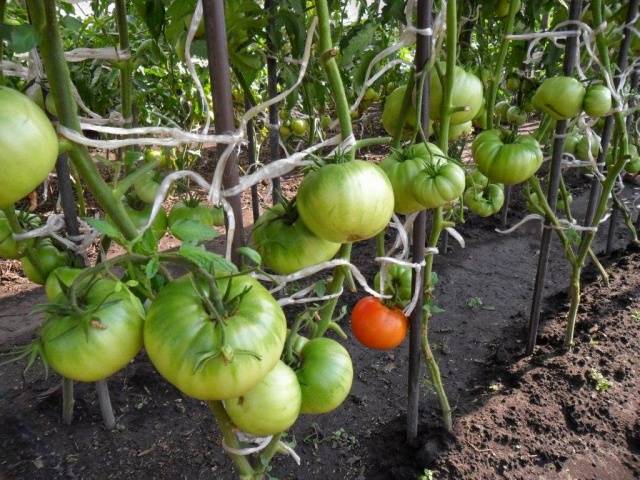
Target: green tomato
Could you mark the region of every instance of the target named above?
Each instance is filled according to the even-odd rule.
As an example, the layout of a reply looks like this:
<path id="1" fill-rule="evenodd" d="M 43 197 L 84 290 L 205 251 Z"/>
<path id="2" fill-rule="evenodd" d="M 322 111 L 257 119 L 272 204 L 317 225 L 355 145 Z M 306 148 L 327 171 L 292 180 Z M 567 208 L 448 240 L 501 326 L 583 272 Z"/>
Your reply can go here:
<path id="1" fill-rule="evenodd" d="M 157 162 L 161 166 L 165 167 L 169 167 L 170 165 L 167 160 L 167 156 L 163 150 L 158 148 L 148 148 L 144 153 L 144 160 L 146 163 Z"/>
<path id="2" fill-rule="evenodd" d="M 154 180 L 154 172 L 150 171 L 134 182 L 134 190 L 137 196 L 142 202 L 150 204 L 154 201 L 159 187 L 159 183 Z"/>
<path id="3" fill-rule="evenodd" d="M 313 234 L 305 225 L 299 217 L 295 207 L 288 211 L 283 204 L 277 204 L 262 214 L 254 225 L 251 236 L 251 242 L 253 246 L 261 255 L 264 265 L 279 274 L 289 274 L 310 266 L 318 264 L 332 259 L 340 248 L 340 244 L 324 240 Z"/>
<path id="4" fill-rule="evenodd" d="M 486 187 L 488 184 L 488 178 L 478 170 L 473 170 L 465 175 L 465 188 L 467 189 L 478 186 L 482 188 Z"/>
<path id="5" fill-rule="evenodd" d="M 560 76 L 546 79 L 538 88 L 532 99 L 533 106 L 539 111 L 546 113 L 556 120 L 569 119 L 578 115 L 581 111 L 586 91 L 584 87 L 576 78 Z"/>
<path id="6" fill-rule="evenodd" d="M 365 91 L 363 98 L 364 101 L 370 102 L 378 100 L 380 97 L 380 95 L 374 88 L 370 87 Z"/>
<path id="7" fill-rule="evenodd" d="M 70 288 L 74 281 L 83 271 L 83 269 L 63 266 L 57 268 L 50 273 L 47 278 L 44 286 L 46 295 L 49 300 L 53 300 L 61 294 L 62 294 L 65 288 Z"/>
<path id="8" fill-rule="evenodd" d="M 406 90 L 406 86 L 402 86 L 397 88 L 387 96 L 385 102 L 381 119 L 384 129 L 390 136 L 394 137 L 397 132 L 400 121 L 400 117 L 404 95 Z M 415 102 L 412 100 L 403 129 L 402 138 L 407 139 L 412 137 L 416 128 L 416 114 Z"/>
<path id="9" fill-rule="evenodd" d="M 294 135 L 301 137 L 309 133 L 309 122 L 305 119 L 295 119 L 291 121 L 290 128 Z"/>
<path id="10" fill-rule="evenodd" d="M 473 124 L 471 120 L 467 122 L 455 125 L 450 125 L 449 136 L 449 141 L 457 140 L 462 137 L 465 137 L 473 133 Z"/>
<path id="11" fill-rule="evenodd" d="M 286 333 L 286 321 L 282 309 L 271 295 L 260 283 L 248 276 L 220 279 L 216 281 L 219 292 L 228 292 L 227 298 L 238 297 L 237 305 L 230 312 L 224 313 L 224 328 L 219 320 L 212 318 L 205 308 L 205 304 L 193 282 L 198 281 L 187 275 L 168 284 L 162 288 L 150 305 L 144 327 L 144 344 L 151 361 L 161 375 L 185 394 L 201 400 L 224 400 L 242 396 L 261 381 L 277 364 L 283 351 Z M 206 290 L 204 283 L 198 290 Z"/>
<path id="12" fill-rule="evenodd" d="M 432 156 L 444 157 L 443 153 L 438 147 L 433 144 L 418 143 L 400 151 L 395 151 L 381 162 L 380 166 L 386 174 L 391 183 L 394 195 L 394 207 L 396 212 L 404 215 L 423 210 L 424 207 L 417 201 L 412 192 L 411 187 L 413 180 L 424 166 L 424 163 L 429 160 Z"/>
<path id="13" fill-rule="evenodd" d="M 27 257 L 22 257 L 21 261 L 24 272 L 28 279 L 35 283 L 42 285 L 45 283 L 47 278 L 52 271 L 59 267 L 65 266 L 69 264 L 69 258 L 66 252 L 59 251 L 48 238 L 40 238 L 36 240 L 33 249 L 33 253 L 37 259 L 43 271 L 41 272 L 33 265 Z"/>
<path id="14" fill-rule="evenodd" d="M 353 378 L 353 368 L 350 356 L 346 349 L 336 341 L 325 337 L 313 339 L 306 343 L 300 352 L 301 366 L 296 372 L 302 393 L 301 413 L 312 414 L 318 414 L 327 413 L 335 409 L 342 404 L 350 392 Z"/>
<path id="15" fill-rule="evenodd" d="M 485 187 L 478 185 L 472 187 L 467 190 L 464 195 L 464 201 L 471 211 L 477 215 L 483 217 L 487 217 L 496 213 L 501 209 L 504 202 L 504 194 L 502 186 L 497 184 L 490 184 Z"/>
<path id="16" fill-rule="evenodd" d="M 33 240 L 21 241 L 17 241 L 13 239 L 13 232 L 6 217 L 2 211 L 0 211 L 0 258 L 9 259 L 16 259 L 23 256 L 25 248 L 33 243 Z"/>
<path id="17" fill-rule="evenodd" d="M 481 129 L 483 130 L 487 128 L 486 109 L 484 105 L 483 103 L 483 105 L 478 112 L 474 118 L 473 117 L 472 123 L 476 128 Z"/>
<path id="18" fill-rule="evenodd" d="M 294 424 L 300 413 L 302 398 L 301 389 L 295 372 L 288 366 L 279 360 L 275 367 L 256 385 L 242 396 L 224 401 L 224 407 L 232 421 L 241 431 L 257 436 L 268 436 L 286 431 Z"/>
<path id="19" fill-rule="evenodd" d="M 581 136 L 575 148 L 575 154 L 576 158 L 587 161 L 589 158 L 589 148 L 591 152 L 591 156 L 595 159 L 598 155 L 600 151 L 601 139 L 597 134 L 590 132 L 586 135 Z"/>
<path id="20" fill-rule="evenodd" d="M 465 188 L 465 174 L 463 169 L 453 162 L 441 157 L 432 157 L 423 167 L 418 173 L 411 184 L 411 190 L 416 200 L 426 209 L 437 208 L 453 201 L 462 196 Z"/>
<path id="21" fill-rule="evenodd" d="M 168 217 L 168 225 L 173 235 L 180 239 L 179 235 L 176 228 L 178 222 L 193 221 L 212 227 L 216 225 L 220 220 L 220 209 L 208 207 L 202 204 L 191 205 L 183 202 L 178 202 L 171 210 Z"/>
<path id="22" fill-rule="evenodd" d="M 576 148 L 581 138 L 581 135 L 574 131 L 574 132 L 568 134 L 565 139 L 563 150 L 566 153 L 575 154 Z"/>
<path id="23" fill-rule="evenodd" d="M 541 167 L 543 160 L 543 154 L 539 144 L 535 138 L 529 135 L 518 135 L 513 141 L 505 143 L 499 130 L 494 129 L 483 132 L 477 136 L 472 145 L 472 154 L 479 171 L 486 175 L 492 183 L 501 183 L 507 185 L 513 185 L 523 182 L 531 177 Z"/>
<path id="24" fill-rule="evenodd" d="M 324 130 L 328 129 L 331 123 L 331 118 L 329 115 L 323 114 L 325 115 L 322 115 L 320 124 L 322 129 Z"/>
<path id="25" fill-rule="evenodd" d="M 495 104 L 494 111 L 494 116 L 498 119 L 500 123 L 505 123 L 507 120 L 507 113 L 510 107 L 509 101 L 503 100 Z"/>
<path id="26" fill-rule="evenodd" d="M 511 0 L 498 0 L 495 9 L 495 13 L 496 17 L 500 18 L 508 16 Z M 521 0 L 516 0 L 516 12 L 520 11 L 521 5 Z"/>
<path id="27" fill-rule="evenodd" d="M 303 223 L 317 236 L 331 242 L 342 243 L 353 242 L 370 238 L 382 231 L 389 222 L 393 213 L 394 205 L 393 189 L 389 180 L 381 168 L 375 164 L 360 160 L 354 160 L 341 163 L 328 164 L 306 175 L 300 186 L 297 197 L 297 208 Z"/>
<path id="28" fill-rule="evenodd" d="M 126 366 L 138 353 L 142 346 L 142 333 L 144 318 L 144 310 L 139 300 L 123 285 L 116 288 L 117 282 L 107 278 L 102 278 L 93 283 L 81 300 L 85 312 L 79 313 L 71 311 L 67 314 L 53 313 L 47 315 L 40 334 L 44 356 L 48 364 L 59 374 L 74 381 L 94 382 L 107 378 Z M 66 299 L 61 298 L 61 305 L 65 305 Z"/>
<path id="29" fill-rule="evenodd" d="M 138 230 L 147 224 L 152 208 L 150 205 L 141 210 L 137 210 L 130 207 L 126 207 L 126 210 L 135 226 Z M 163 237 L 167 228 L 167 217 L 164 210 L 160 209 L 150 227 L 150 230 L 153 234 L 156 241 Z"/>
<path id="30" fill-rule="evenodd" d="M 12 89 L 5 87 L 0 87 L 0 172 L 0 208 L 8 207 L 24 197 L 32 191 L 45 180 L 55 165 L 58 154 L 58 141 L 56 133 L 44 112 L 31 100 L 26 96 Z"/>
<path id="31" fill-rule="evenodd" d="M 516 92 L 519 88 L 521 83 L 519 78 L 511 76 L 511 77 L 507 78 L 505 85 L 506 89 L 511 92 Z"/>
<path id="32" fill-rule="evenodd" d="M 537 213 L 544 216 L 545 215 L 544 210 L 541 205 L 537 193 L 533 190 L 527 198 L 527 206 L 529 210 L 533 213 Z M 558 195 L 557 206 L 556 211 L 565 211 L 566 209 L 565 203 L 563 197 L 560 195 Z M 567 198 L 569 205 L 572 203 L 573 199 L 572 195 L 569 193 Z"/>
<path id="33" fill-rule="evenodd" d="M 638 150 L 636 146 L 630 143 L 629 148 L 630 160 L 626 163 L 625 167 L 625 171 L 632 174 L 637 174 L 640 170 L 640 155 L 638 154 Z"/>
<path id="34" fill-rule="evenodd" d="M 467 72 L 457 65 L 454 70 L 454 81 L 451 99 L 451 106 L 455 109 L 464 108 L 464 111 L 456 111 L 451 114 L 451 124 L 453 125 L 465 123 L 473 119 L 482 107 L 483 97 L 483 85 L 480 79 L 472 73 Z M 435 68 L 434 68 L 431 74 L 430 113 L 432 119 L 436 121 L 440 120 L 443 89 L 439 77 Z M 441 64 L 444 72 L 444 63 Z"/>
<path id="35" fill-rule="evenodd" d="M 587 88 L 583 103 L 583 110 L 591 117 L 603 117 L 610 113 L 612 106 L 612 98 L 611 91 L 604 85 L 592 85 Z"/>
<path id="36" fill-rule="evenodd" d="M 384 294 L 393 295 L 399 302 L 403 306 L 409 303 L 412 297 L 412 269 L 405 266 L 395 264 L 391 264 L 386 267 L 385 278 L 385 283 Z M 374 278 L 374 287 L 376 291 L 380 291 L 380 272 L 377 272 Z"/>
<path id="37" fill-rule="evenodd" d="M 284 140 L 288 139 L 291 135 L 291 129 L 288 127 L 284 125 L 281 125 L 279 129 L 279 133 L 282 139 Z"/>
<path id="38" fill-rule="evenodd" d="M 519 126 L 524 124 L 526 122 L 527 118 L 526 112 L 522 110 L 517 106 L 511 106 L 507 111 L 506 116 L 507 122 L 513 125 Z"/>

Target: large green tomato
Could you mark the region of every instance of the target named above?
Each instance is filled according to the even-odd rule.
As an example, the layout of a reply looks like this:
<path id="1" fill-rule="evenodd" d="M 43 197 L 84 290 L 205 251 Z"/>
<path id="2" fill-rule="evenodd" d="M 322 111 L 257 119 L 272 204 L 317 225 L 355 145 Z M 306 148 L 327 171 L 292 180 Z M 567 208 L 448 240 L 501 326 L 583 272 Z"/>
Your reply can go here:
<path id="1" fill-rule="evenodd" d="M 393 295 L 396 300 L 403 306 L 407 304 L 412 299 L 412 268 L 396 264 L 391 264 L 386 268 L 385 277 L 385 283 L 384 294 Z M 377 272 L 374 278 L 374 288 L 378 291 L 380 291 L 380 272 Z"/>
<path id="2" fill-rule="evenodd" d="M 34 243 L 33 252 L 39 262 L 40 267 L 44 270 L 41 275 L 39 270 L 33 265 L 27 257 L 22 257 L 21 261 L 24 272 L 29 280 L 35 283 L 42 285 L 45 283 L 47 278 L 52 271 L 59 267 L 65 266 L 69 264 L 69 258 L 66 252 L 59 251 L 48 238 L 40 238 Z"/>
<path id="3" fill-rule="evenodd" d="M 63 288 L 70 288 L 74 281 L 83 271 L 83 269 L 64 266 L 57 268 L 50 273 L 47 278 L 44 286 L 46 295 L 49 300 L 53 300 L 63 292 Z"/>
<path id="4" fill-rule="evenodd" d="M 168 284 L 161 289 L 149 308 L 144 328 L 144 344 L 150 359 L 161 375 L 185 394 L 201 400 L 223 400 L 242 396 L 257 384 L 274 368 L 282 353 L 286 334 L 286 321 L 282 309 L 271 295 L 260 283 L 248 276 L 241 276 L 217 280 L 218 291 L 225 293 L 228 289 L 228 298 L 234 298 L 248 289 L 235 308 L 224 316 L 223 322 L 212 318 L 205 308 L 203 300 L 194 286 L 193 277 L 187 275 Z M 199 290 L 207 293 L 204 285 Z"/>
<path id="5" fill-rule="evenodd" d="M 463 169 L 453 162 L 441 157 L 432 157 L 417 174 L 411 184 L 411 190 L 416 200 L 426 209 L 437 208 L 455 200 L 463 194 L 465 187 L 465 173 Z"/>
<path id="6" fill-rule="evenodd" d="M 458 139 L 470 135 L 473 131 L 473 125 L 472 120 L 464 123 L 454 125 L 450 125 L 449 137 L 449 141 L 457 140 Z"/>
<path id="7" fill-rule="evenodd" d="M 282 361 L 278 361 L 275 367 L 255 386 L 242 396 L 224 401 L 224 407 L 232 421 L 241 431 L 257 436 L 265 436 L 274 435 L 286 431 L 294 424 L 300 413 L 302 397 L 300 385 L 294 371 Z"/>
<path id="8" fill-rule="evenodd" d="M 472 120 L 481 109 L 483 101 L 483 86 L 481 80 L 472 73 L 469 73 L 460 67 L 456 66 L 454 72 L 455 78 L 452 93 L 451 104 L 453 109 L 464 108 L 464 111 L 456 111 L 451 114 L 451 125 L 461 124 Z M 443 90 L 438 74 L 435 67 L 431 74 L 430 113 L 432 119 L 436 121 L 440 119 Z M 443 70 L 444 72 L 444 65 L 442 62 Z"/>
<path id="9" fill-rule="evenodd" d="M 384 129 L 390 136 L 395 137 L 398 129 L 404 94 L 406 90 L 406 86 L 402 86 L 397 88 L 387 96 L 385 102 L 381 119 Z M 416 127 L 416 118 L 417 114 L 414 101 L 413 100 L 407 113 L 406 120 L 404 125 L 402 138 L 408 139 L 414 134 Z"/>
<path id="10" fill-rule="evenodd" d="M 411 190 L 411 185 L 413 180 L 424 166 L 424 162 L 433 156 L 444 157 L 443 153 L 438 147 L 433 144 L 418 143 L 403 150 L 395 151 L 383 160 L 380 164 L 380 166 L 389 178 L 394 192 L 394 207 L 396 212 L 402 214 L 408 214 L 419 211 L 425 209 L 415 198 Z"/>
<path id="11" fill-rule="evenodd" d="M 350 391 L 353 378 L 353 368 L 350 356 L 346 349 L 336 341 L 328 338 L 324 337 L 311 340 L 304 345 L 300 354 L 302 364 L 298 370 L 297 375 L 302 392 L 302 398 L 301 413 L 318 414 L 330 412 L 343 403 Z"/>
<path id="12" fill-rule="evenodd" d="M 583 110 L 591 117 L 602 117 L 607 115 L 612 109 L 612 98 L 611 91 L 604 85 L 593 85 L 587 88 L 583 103 Z"/>
<path id="13" fill-rule="evenodd" d="M 220 207 L 209 207 L 199 203 L 195 204 L 179 202 L 170 211 L 168 217 L 168 225 L 173 235 L 180 239 L 180 234 L 177 228 L 180 222 L 193 221 L 210 227 L 224 225 L 224 210 Z"/>
<path id="14" fill-rule="evenodd" d="M 7 207 L 26 196 L 45 180 L 54 167 L 58 154 L 58 141 L 56 133 L 44 112 L 31 100 L 26 96 L 12 89 L 0 86 L 0 172 L 0 208 Z"/>
<path id="15" fill-rule="evenodd" d="M 370 238 L 382 231 L 389 222 L 394 211 L 394 198 L 391 183 L 380 167 L 372 163 L 360 160 L 355 160 L 342 163 L 328 164 L 306 175 L 300 186 L 297 197 L 298 212 L 304 223 L 314 234 L 326 240 L 338 243 L 353 242 Z"/>
<path id="16" fill-rule="evenodd" d="M 499 130 L 494 129 L 483 132 L 477 136 L 472 145 L 472 154 L 479 170 L 493 183 L 502 183 L 508 185 L 512 185 L 523 182 L 531 177 L 541 167 L 543 160 L 543 154 L 539 144 L 534 137 L 527 135 L 516 136 L 512 142 L 505 143 Z"/>
<path id="17" fill-rule="evenodd" d="M 56 372 L 65 377 L 76 381 L 93 382 L 107 378 L 125 366 L 135 357 L 142 347 L 142 333 L 144 318 L 144 309 L 139 301 L 124 285 L 116 292 L 116 280 L 102 278 L 95 282 L 82 297 L 83 314 L 71 311 L 67 314 L 52 313 L 47 315 L 40 334 L 45 359 Z M 63 306 L 66 299 L 61 299 Z"/>
<path id="18" fill-rule="evenodd" d="M 289 274 L 310 266 L 318 264 L 332 259 L 340 248 L 340 244 L 322 239 L 311 232 L 305 225 L 299 217 L 294 206 L 288 211 L 283 204 L 278 204 L 262 214 L 254 225 L 251 236 L 252 245 L 261 255 L 264 265 L 279 274 Z"/>
<path id="19" fill-rule="evenodd" d="M 586 91 L 584 87 L 576 78 L 560 76 L 546 79 L 538 88 L 532 99 L 532 103 L 535 108 L 540 111 L 546 113 L 556 120 L 569 119 L 577 116 L 581 111 Z"/>
<path id="20" fill-rule="evenodd" d="M 490 184 L 485 187 L 477 186 L 467 189 L 464 195 L 464 201 L 471 211 L 477 215 L 483 217 L 487 217 L 496 213 L 501 209 L 504 202 L 504 194 L 502 186 L 497 184 Z"/>

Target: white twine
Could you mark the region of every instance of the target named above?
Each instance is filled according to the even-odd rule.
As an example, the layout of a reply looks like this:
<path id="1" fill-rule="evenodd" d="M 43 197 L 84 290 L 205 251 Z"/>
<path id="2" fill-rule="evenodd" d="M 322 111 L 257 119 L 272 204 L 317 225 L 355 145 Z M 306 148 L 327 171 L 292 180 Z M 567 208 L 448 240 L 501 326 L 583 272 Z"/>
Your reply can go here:
<path id="1" fill-rule="evenodd" d="M 543 227 L 547 228 L 564 230 L 587 231 L 597 232 L 598 228 L 597 226 L 585 226 L 577 224 L 576 220 L 572 221 L 564 219 L 558 219 L 560 226 L 550 225 L 546 225 Z M 545 218 L 544 216 L 537 214 L 528 214 L 517 223 L 508 229 L 503 230 L 496 228 L 495 231 L 500 234 L 509 234 L 516 230 L 526 223 L 534 220 L 544 222 Z M 602 223 L 608 219 L 609 213 L 599 222 Z"/>
<path id="2" fill-rule="evenodd" d="M 205 134 L 208 132 L 210 124 L 210 110 L 207 98 L 204 89 L 195 69 L 194 63 L 191 56 L 191 47 L 199 26 L 203 13 L 202 0 L 198 0 L 193 14 L 191 20 L 187 34 L 185 45 L 185 62 L 188 70 L 193 80 L 200 97 L 205 118 L 205 124 L 201 132 Z"/>
<path id="3" fill-rule="evenodd" d="M 444 229 L 449 233 L 449 235 L 457 241 L 461 248 L 465 248 L 465 241 L 463 237 L 455 228 L 451 227 L 448 227 Z"/>
<path id="4" fill-rule="evenodd" d="M 262 437 L 256 437 L 236 430 L 235 434 L 238 438 L 239 441 L 246 443 L 254 444 L 256 446 L 243 448 L 233 448 L 226 444 L 224 437 L 222 440 L 222 446 L 224 450 L 230 453 L 241 456 L 247 456 L 264 450 L 269 444 L 273 437 L 272 436 Z"/>
<path id="5" fill-rule="evenodd" d="M 123 50 L 117 47 L 103 47 L 99 48 L 78 48 L 64 53 L 64 57 L 66 61 L 74 63 L 75 62 L 81 62 L 87 60 L 94 60 L 92 59 L 114 61 L 127 60 L 131 58 L 131 53 L 129 49 Z"/>

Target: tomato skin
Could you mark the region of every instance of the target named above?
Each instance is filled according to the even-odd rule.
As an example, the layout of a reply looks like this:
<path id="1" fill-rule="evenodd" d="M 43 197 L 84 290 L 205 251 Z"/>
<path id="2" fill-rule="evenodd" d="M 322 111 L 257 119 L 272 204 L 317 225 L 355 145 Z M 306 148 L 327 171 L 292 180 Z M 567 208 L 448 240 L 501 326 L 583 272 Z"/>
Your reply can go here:
<path id="1" fill-rule="evenodd" d="M 490 184 L 484 187 L 478 185 L 467 189 L 464 195 L 464 202 L 472 212 L 481 217 L 487 217 L 496 213 L 501 209 L 504 202 L 504 193 L 502 187 L 497 184 Z"/>
<path id="2" fill-rule="evenodd" d="M 473 131 L 473 124 L 471 120 L 467 122 L 450 126 L 449 137 L 449 141 L 457 140 L 458 139 L 470 135 Z"/>
<path id="3" fill-rule="evenodd" d="M 329 115 L 325 114 L 323 115 L 322 115 L 320 124 L 322 129 L 324 130 L 328 129 L 331 123 L 331 118 Z"/>
<path id="4" fill-rule="evenodd" d="M 159 186 L 159 185 L 154 179 L 154 172 L 147 172 L 143 177 L 134 182 L 134 190 L 137 196 L 142 202 L 150 204 L 154 202 Z"/>
<path id="5" fill-rule="evenodd" d="M 402 86 L 393 90 L 386 98 L 381 119 L 382 124 L 385 130 L 390 136 L 394 137 L 398 129 L 403 100 L 406 89 L 406 86 Z M 402 138 L 407 139 L 411 137 L 415 131 L 416 127 L 416 116 L 417 114 L 414 101 L 412 101 L 408 111 L 403 129 Z"/>
<path id="6" fill-rule="evenodd" d="M 384 294 L 396 294 L 398 299 L 402 305 L 406 305 L 412 299 L 412 269 L 405 266 L 395 264 L 391 264 L 386 268 L 385 277 L 385 285 Z M 378 291 L 380 291 L 380 272 L 377 272 L 374 278 L 374 288 Z"/>
<path id="7" fill-rule="evenodd" d="M 583 110 L 591 117 L 602 117 L 607 115 L 612 109 L 612 98 L 611 91 L 604 85 L 592 85 L 587 88 L 583 103 Z"/>
<path id="8" fill-rule="evenodd" d="M 401 344 L 406 336 L 409 326 L 409 321 L 401 310 L 397 309 L 391 309 L 386 306 L 378 299 L 372 296 L 368 296 L 361 299 L 357 302 L 351 313 L 351 325 L 352 331 L 359 342 L 369 348 L 379 350 L 387 350 L 395 348 Z"/>
<path id="9" fill-rule="evenodd" d="M 64 266 L 57 268 L 50 273 L 47 278 L 45 284 L 45 292 L 48 299 L 53 300 L 64 291 L 61 284 L 68 288 L 72 285 L 74 281 L 83 271 L 83 269 Z"/>
<path id="10" fill-rule="evenodd" d="M 570 77 L 560 76 L 547 79 L 539 86 L 532 99 L 532 103 L 535 108 L 540 111 L 546 113 L 556 120 L 569 119 L 578 115 L 582 111 L 582 106 L 586 91 L 583 85 L 577 79 Z"/>
<path id="11" fill-rule="evenodd" d="M 539 144 L 531 135 L 518 135 L 512 143 L 503 143 L 500 130 L 486 130 L 478 135 L 472 145 L 472 154 L 479 171 L 486 175 L 492 183 L 499 183 L 510 185 L 520 183 L 530 178 L 541 167 L 543 160 L 543 155 Z"/>
<path id="12" fill-rule="evenodd" d="M 291 121 L 290 128 L 294 135 L 301 137 L 309 133 L 309 124 L 308 120 L 304 119 L 295 119 Z"/>
<path id="13" fill-rule="evenodd" d="M 284 204 L 278 204 L 262 214 L 254 225 L 251 236 L 251 242 L 254 247 L 261 255 L 264 265 L 279 274 L 288 274 L 332 259 L 340 248 L 340 244 L 323 240 L 312 233 L 305 225 L 295 212 L 291 213 L 286 212 Z M 293 220 L 287 216 L 294 216 Z"/>
<path id="14" fill-rule="evenodd" d="M 510 106 L 509 102 L 505 100 L 496 103 L 494 109 L 494 113 L 496 117 L 500 123 L 505 123 L 507 120 L 507 113 Z"/>
<path id="15" fill-rule="evenodd" d="M 306 175 L 300 186 L 297 197 L 297 208 L 302 221 L 315 235 L 328 241 L 339 243 L 353 242 L 370 238 L 380 232 L 389 222 L 393 213 L 394 203 L 392 185 L 381 168 L 375 164 L 360 160 L 354 160 L 342 163 L 328 164 Z"/>
<path id="16" fill-rule="evenodd" d="M 24 272 L 28 279 L 35 283 L 42 285 L 45 283 L 47 278 L 52 271 L 59 267 L 65 266 L 69 264 L 69 258 L 66 252 L 62 252 L 55 247 L 49 238 L 40 238 L 36 240 L 33 248 L 34 255 L 38 258 L 40 265 L 44 270 L 42 275 L 31 263 L 27 257 L 22 257 L 21 261 Z"/>
<path id="17" fill-rule="evenodd" d="M 488 178 L 477 170 L 473 170 L 465 175 L 465 188 L 468 189 L 477 186 L 484 188 L 488 185 Z"/>
<path id="18" fill-rule="evenodd" d="M 12 89 L 0 86 L 0 172 L 0 208 L 8 207 L 31 192 L 45 180 L 54 167 L 58 154 L 58 141 L 56 133 L 44 112 L 31 100 L 26 96 Z"/>
<path id="19" fill-rule="evenodd" d="M 575 132 L 573 132 L 568 134 L 565 138 L 563 149 L 565 153 L 575 154 L 576 148 L 581 138 L 581 135 Z"/>
<path id="20" fill-rule="evenodd" d="M 329 338 L 323 337 L 309 340 L 301 350 L 300 356 L 302 364 L 296 372 L 301 389 L 302 395 L 301 413 L 310 414 L 318 414 L 327 413 L 339 407 L 347 397 L 351 389 L 353 378 L 353 368 L 350 356 L 346 349 L 338 342 Z"/>
<path id="21" fill-rule="evenodd" d="M 483 85 L 480 79 L 472 73 L 467 72 L 457 65 L 454 72 L 455 77 L 451 101 L 452 109 L 466 107 L 466 111 L 456 111 L 451 114 L 451 125 L 455 125 L 465 123 L 472 120 L 481 109 L 483 100 Z M 440 120 L 442 98 L 443 94 L 443 88 L 440 82 L 440 78 L 435 68 L 434 68 L 431 74 L 430 113 L 432 119 L 436 121 Z M 443 70 L 445 70 L 444 63 L 441 63 Z"/>
<path id="22" fill-rule="evenodd" d="M 456 164 L 441 157 L 434 157 L 429 161 L 425 162 L 425 165 L 414 179 L 411 185 L 411 190 L 416 200 L 426 209 L 437 208 L 455 200 L 463 194 L 465 187 L 465 174 L 463 169 Z"/>
<path id="23" fill-rule="evenodd" d="M 424 162 L 433 156 L 439 156 L 444 157 L 443 152 L 435 145 L 429 142 L 425 147 L 425 143 L 419 143 L 410 146 L 400 151 L 393 152 L 380 163 L 380 167 L 385 172 L 391 183 L 394 195 L 394 208 L 397 213 L 404 214 L 408 214 L 423 210 L 424 207 L 417 201 L 411 190 L 411 186 L 414 179 L 423 167 Z"/>
<path id="24" fill-rule="evenodd" d="M 33 243 L 33 240 L 19 241 L 14 240 L 12 236 L 13 234 L 8 221 L 2 211 L 0 211 L 0 258 L 9 259 L 17 259 L 23 256 L 25 248 Z"/>
<path id="25" fill-rule="evenodd" d="M 629 173 L 635 174 L 640 172 L 640 155 L 638 154 L 638 150 L 636 146 L 630 143 L 629 148 L 629 153 L 631 157 L 629 161 L 625 166 L 625 171 Z"/>
<path id="26" fill-rule="evenodd" d="M 302 400 L 301 389 L 295 372 L 282 361 L 278 361 L 275 367 L 256 385 L 242 396 L 224 401 L 224 406 L 233 423 L 242 431 L 257 436 L 263 436 L 274 435 L 288 430 L 295 422 L 299 416 Z"/>
<path id="27" fill-rule="evenodd" d="M 575 150 L 575 155 L 578 159 L 583 160 L 589 160 L 589 148 L 590 148 L 592 157 L 596 159 L 600 151 L 601 143 L 601 137 L 594 133 L 590 132 L 586 135 L 582 135 L 576 145 Z"/>
<path id="28" fill-rule="evenodd" d="M 230 280 L 230 297 L 236 296 L 246 288 L 251 288 L 242 299 L 235 312 L 225 319 L 225 346 L 235 352 L 230 360 L 219 353 L 222 344 L 220 323 L 210 319 L 199 296 L 192 283 L 192 277 L 187 275 L 171 282 L 162 288 L 149 308 L 144 327 L 144 344 L 151 361 L 162 376 L 185 394 L 200 400 L 223 400 L 241 396 L 255 386 L 278 362 L 284 347 L 286 332 L 286 321 L 283 311 L 272 296 L 260 283 L 248 276 L 217 280 L 219 290 L 224 293 Z M 259 356 L 260 360 L 254 356 L 240 351 L 249 352 Z M 212 355 L 208 360 L 203 361 L 204 355 Z"/>
<path id="29" fill-rule="evenodd" d="M 65 316 L 52 314 L 47 315 L 40 334 L 45 358 L 50 366 L 61 375 L 76 381 L 93 382 L 107 378 L 125 366 L 135 357 L 142 347 L 142 331 L 144 319 L 144 310 L 139 300 L 124 287 L 119 292 L 115 291 L 116 281 L 103 277 L 95 282 L 84 297 L 84 303 L 93 306 L 103 305 L 94 311 L 89 311 L 85 314 L 70 314 Z M 101 327 L 90 323 L 97 320 Z"/>
<path id="30" fill-rule="evenodd" d="M 517 106 L 511 106 L 507 111 L 506 115 L 506 119 L 508 123 L 519 126 L 524 124 L 526 122 L 527 118 L 526 112 L 525 112 Z"/>

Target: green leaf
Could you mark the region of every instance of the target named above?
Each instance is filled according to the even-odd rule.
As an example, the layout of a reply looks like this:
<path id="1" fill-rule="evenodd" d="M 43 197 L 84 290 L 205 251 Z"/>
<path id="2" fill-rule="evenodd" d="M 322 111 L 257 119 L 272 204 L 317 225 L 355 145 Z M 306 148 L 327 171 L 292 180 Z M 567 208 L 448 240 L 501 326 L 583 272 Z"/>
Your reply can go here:
<path id="1" fill-rule="evenodd" d="M 146 278 L 150 279 L 154 277 L 158 272 L 159 271 L 160 263 L 159 259 L 157 257 L 153 257 L 146 265 L 145 268 L 145 274 Z"/>
<path id="2" fill-rule="evenodd" d="M 261 255 L 255 250 L 249 247 L 240 247 L 235 251 L 239 254 L 247 258 L 255 264 L 259 266 L 262 262 Z"/>
<path id="3" fill-rule="evenodd" d="M 153 38 L 157 40 L 161 35 L 164 29 L 165 23 L 165 8 L 163 0 L 135 0 L 134 5 L 138 13 L 148 27 Z"/>
<path id="4" fill-rule="evenodd" d="M 207 251 L 202 246 L 198 246 L 183 244 L 177 253 L 190 260 L 207 271 L 217 273 L 215 274 L 237 273 L 237 268 L 232 263 L 227 261 L 221 256 L 215 253 Z"/>
<path id="5" fill-rule="evenodd" d="M 318 281 L 314 286 L 314 292 L 316 296 L 321 297 L 325 295 L 326 291 L 326 282 L 322 280 L 323 281 Z"/>
<path id="6" fill-rule="evenodd" d="M 405 2 L 404 0 L 387 0 L 382 10 L 382 16 L 383 24 L 394 20 L 404 23 L 406 23 L 405 18 L 404 12 Z"/>
<path id="7" fill-rule="evenodd" d="M 175 221 L 171 226 L 171 231 L 176 237 L 185 242 L 195 242 L 195 243 L 215 239 L 219 234 L 216 230 L 209 226 L 197 221 L 189 219 Z"/>
<path id="8" fill-rule="evenodd" d="M 349 68 L 353 63 L 355 58 L 362 54 L 372 42 L 377 25 L 373 23 L 367 23 L 350 38 L 346 37 L 342 42 L 345 46 L 341 48 L 340 63 L 342 68 Z"/>
<path id="9" fill-rule="evenodd" d="M 104 219 L 92 218 L 85 218 L 85 221 L 93 228 L 103 235 L 104 235 L 113 239 L 121 239 L 122 237 L 120 232 L 114 224 L 109 221 Z"/>
<path id="10" fill-rule="evenodd" d="M 139 283 L 138 281 L 134 279 L 130 279 L 125 283 L 127 287 L 135 287 L 139 285 Z"/>
<path id="11" fill-rule="evenodd" d="M 7 41 L 10 48 L 16 53 L 24 53 L 29 51 L 37 45 L 37 38 L 34 30 L 31 25 L 26 24 L 22 25 L 14 25 L 0 24 L 0 39 Z"/>

